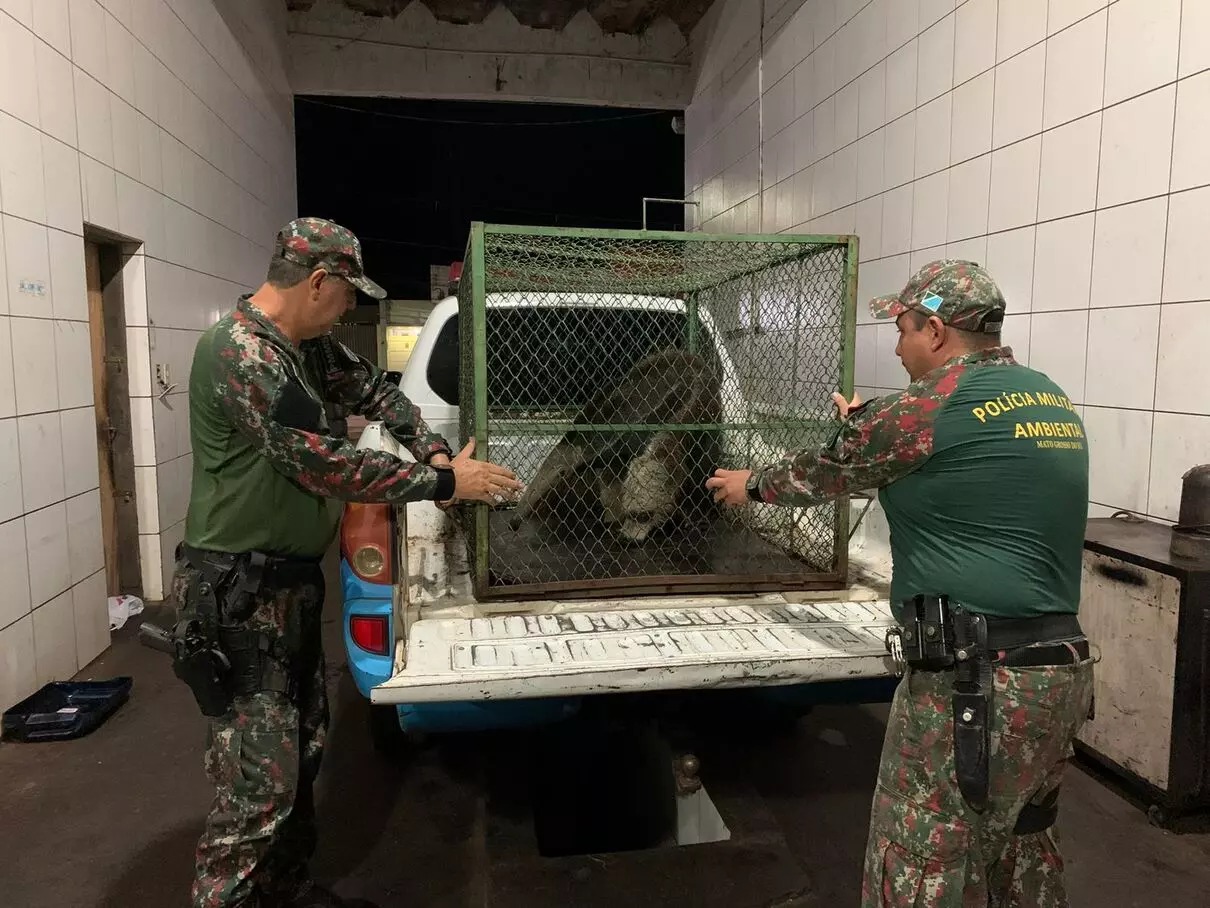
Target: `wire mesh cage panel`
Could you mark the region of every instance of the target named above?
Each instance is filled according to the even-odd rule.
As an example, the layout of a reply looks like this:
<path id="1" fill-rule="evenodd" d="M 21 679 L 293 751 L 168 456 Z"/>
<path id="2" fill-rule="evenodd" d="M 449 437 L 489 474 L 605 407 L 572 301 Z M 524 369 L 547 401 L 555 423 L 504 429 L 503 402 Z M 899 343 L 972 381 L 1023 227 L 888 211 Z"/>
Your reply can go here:
<path id="1" fill-rule="evenodd" d="M 460 415 L 463 440 L 476 439 L 476 455 L 513 468 L 527 488 L 514 506 L 458 508 L 479 598 L 836 588 L 845 584 L 848 503 L 840 501 L 803 509 L 751 503 L 737 509 L 715 504 L 703 484 L 717 467 L 737 469 L 769 464 L 790 451 L 827 441 L 837 429 L 831 392 L 852 393 L 857 249 L 856 238 L 828 236 L 720 236 L 708 234 L 537 228 L 474 224 L 459 290 Z"/>

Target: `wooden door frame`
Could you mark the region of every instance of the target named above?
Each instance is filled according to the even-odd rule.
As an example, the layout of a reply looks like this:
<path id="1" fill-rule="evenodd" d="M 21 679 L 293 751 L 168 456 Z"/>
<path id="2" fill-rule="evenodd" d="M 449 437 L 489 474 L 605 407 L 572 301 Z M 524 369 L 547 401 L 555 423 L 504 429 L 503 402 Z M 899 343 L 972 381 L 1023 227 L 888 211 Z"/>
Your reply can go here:
<path id="1" fill-rule="evenodd" d="M 97 449 L 101 517 L 107 596 L 123 593 L 142 595 L 143 586 L 135 485 L 132 408 L 129 392 L 123 270 L 129 262 L 130 243 L 90 229 L 84 237 L 84 247 Z"/>
<path id="2" fill-rule="evenodd" d="M 108 597 L 120 593 L 119 568 L 117 545 L 118 541 L 112 442 L 114 435 L 109 416 L 109 390 L 103 284 L 101 266 L 101 246 L 96 241 L 86 238 L 84 242 L 92 371 L 93 396 L 96 421 L 101 516 L 107 593 Z"/>

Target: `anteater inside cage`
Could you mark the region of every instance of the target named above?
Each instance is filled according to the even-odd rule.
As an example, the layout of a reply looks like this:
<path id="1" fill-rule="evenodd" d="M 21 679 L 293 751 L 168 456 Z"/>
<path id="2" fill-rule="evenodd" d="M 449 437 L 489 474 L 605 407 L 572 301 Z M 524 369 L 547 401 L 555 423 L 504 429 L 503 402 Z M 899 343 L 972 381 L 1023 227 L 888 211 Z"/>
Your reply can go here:
<path id="1" fill-rule="evenodd" d="M 615 540 L 627 546 L 640 546 L 669 533 L 685 533 L 685 523 L 710 521 L 717 513 L 703 487 L 704 478 L 720 461 L 719 425 L 722 413 L 719 369 L 706 356 L 669 348 L 641 359 L 615 386 L 600 390 L 573 421 L 573 426 L 548 455 L 519 501 L 509 526 L 516 531 L 529 522 L 546 534 L 601 543 Z M 620 431 L 604 431 L 605 427 L 622 427 Z"/>
<path id="2" fill-rule="evenodd" d="M 542 462 L 513 511 L 491 514 L 491 567 L 498 583 L 564 583 L 575 580 L 614 581 L 619 579 L 802 571 L 802 565 L 714 502 L 703 483 L 723 461 L 723 421 L 720 368 L 716 356 L 672 348 L 642 358 L 618 381 L 595 394 Z"/>

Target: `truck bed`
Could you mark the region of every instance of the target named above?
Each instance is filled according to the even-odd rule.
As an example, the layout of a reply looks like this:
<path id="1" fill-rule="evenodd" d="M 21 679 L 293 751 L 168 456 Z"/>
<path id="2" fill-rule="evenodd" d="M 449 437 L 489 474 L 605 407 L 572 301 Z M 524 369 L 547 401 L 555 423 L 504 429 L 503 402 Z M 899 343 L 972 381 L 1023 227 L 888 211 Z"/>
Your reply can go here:
<path id="1" fill-rule="evenodd" d="M 769 578 L 791 578 L 818 573 L 825 568 L 808 564 L 762 538 L 757 532 L 737 520 L 718 519 L 679 522 L 674 531 L 653 537 L 641 545 L 630 545 L 609 532 L 559 535 L 528 522 L 513 530 L 510 511 L 497 511 L 490 514 L 489 535 L 489 566 L 494 586 L 544 584 L 645 577 L 743 576 L 756 581 Z"/>

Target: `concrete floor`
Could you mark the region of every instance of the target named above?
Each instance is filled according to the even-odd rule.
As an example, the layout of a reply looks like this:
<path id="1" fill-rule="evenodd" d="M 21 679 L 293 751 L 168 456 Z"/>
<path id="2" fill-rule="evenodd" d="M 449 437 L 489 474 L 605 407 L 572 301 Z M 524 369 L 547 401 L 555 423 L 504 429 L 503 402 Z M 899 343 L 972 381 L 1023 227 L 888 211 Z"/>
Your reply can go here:
<path id="1" fill-rule="evenodd" d="M 730 843 L 586 857 L 540 858 L 527 822 L 528 794 L 514 783 L 537 754 L 541 735 L 500 733 L 446 738 L 395 762 L 382 759 L 369 746 L 363 706 L 343 665 L 335 596 L 326 623 L 334 720 L 318 797 L 321 840 L 313 871 L 341 892 L 409 908 L 537 908 L 647 905 L 734 908 L 803 905 L 840 906 L 857 904 L 867 813 L 883 730 L 884 708 L 819 708 L 789 733 L 752 740 L 720 728 L 700 741 L 704 780 L 734 834 Z M 167 657 L 137 645 L 130 625 L 81 677 L 134 676 L 131 700 L 91 737 L 58 744 L 0 743 L 0 903 L 15 908 L 166 908 L 186 905 L 193 851 L 210 798 L 200 762 L 204 725 L 188 693 L 172 676 Z M 1140 808 L 1079 770 L 1065 786 L 1061 822 L 1073 906 L 1210 906 L 1210 835 L 1175 835 L 1149 826 Z M 562 769 L 573 782 L 590 782 L 594 768 L 591 760 Z"/>

